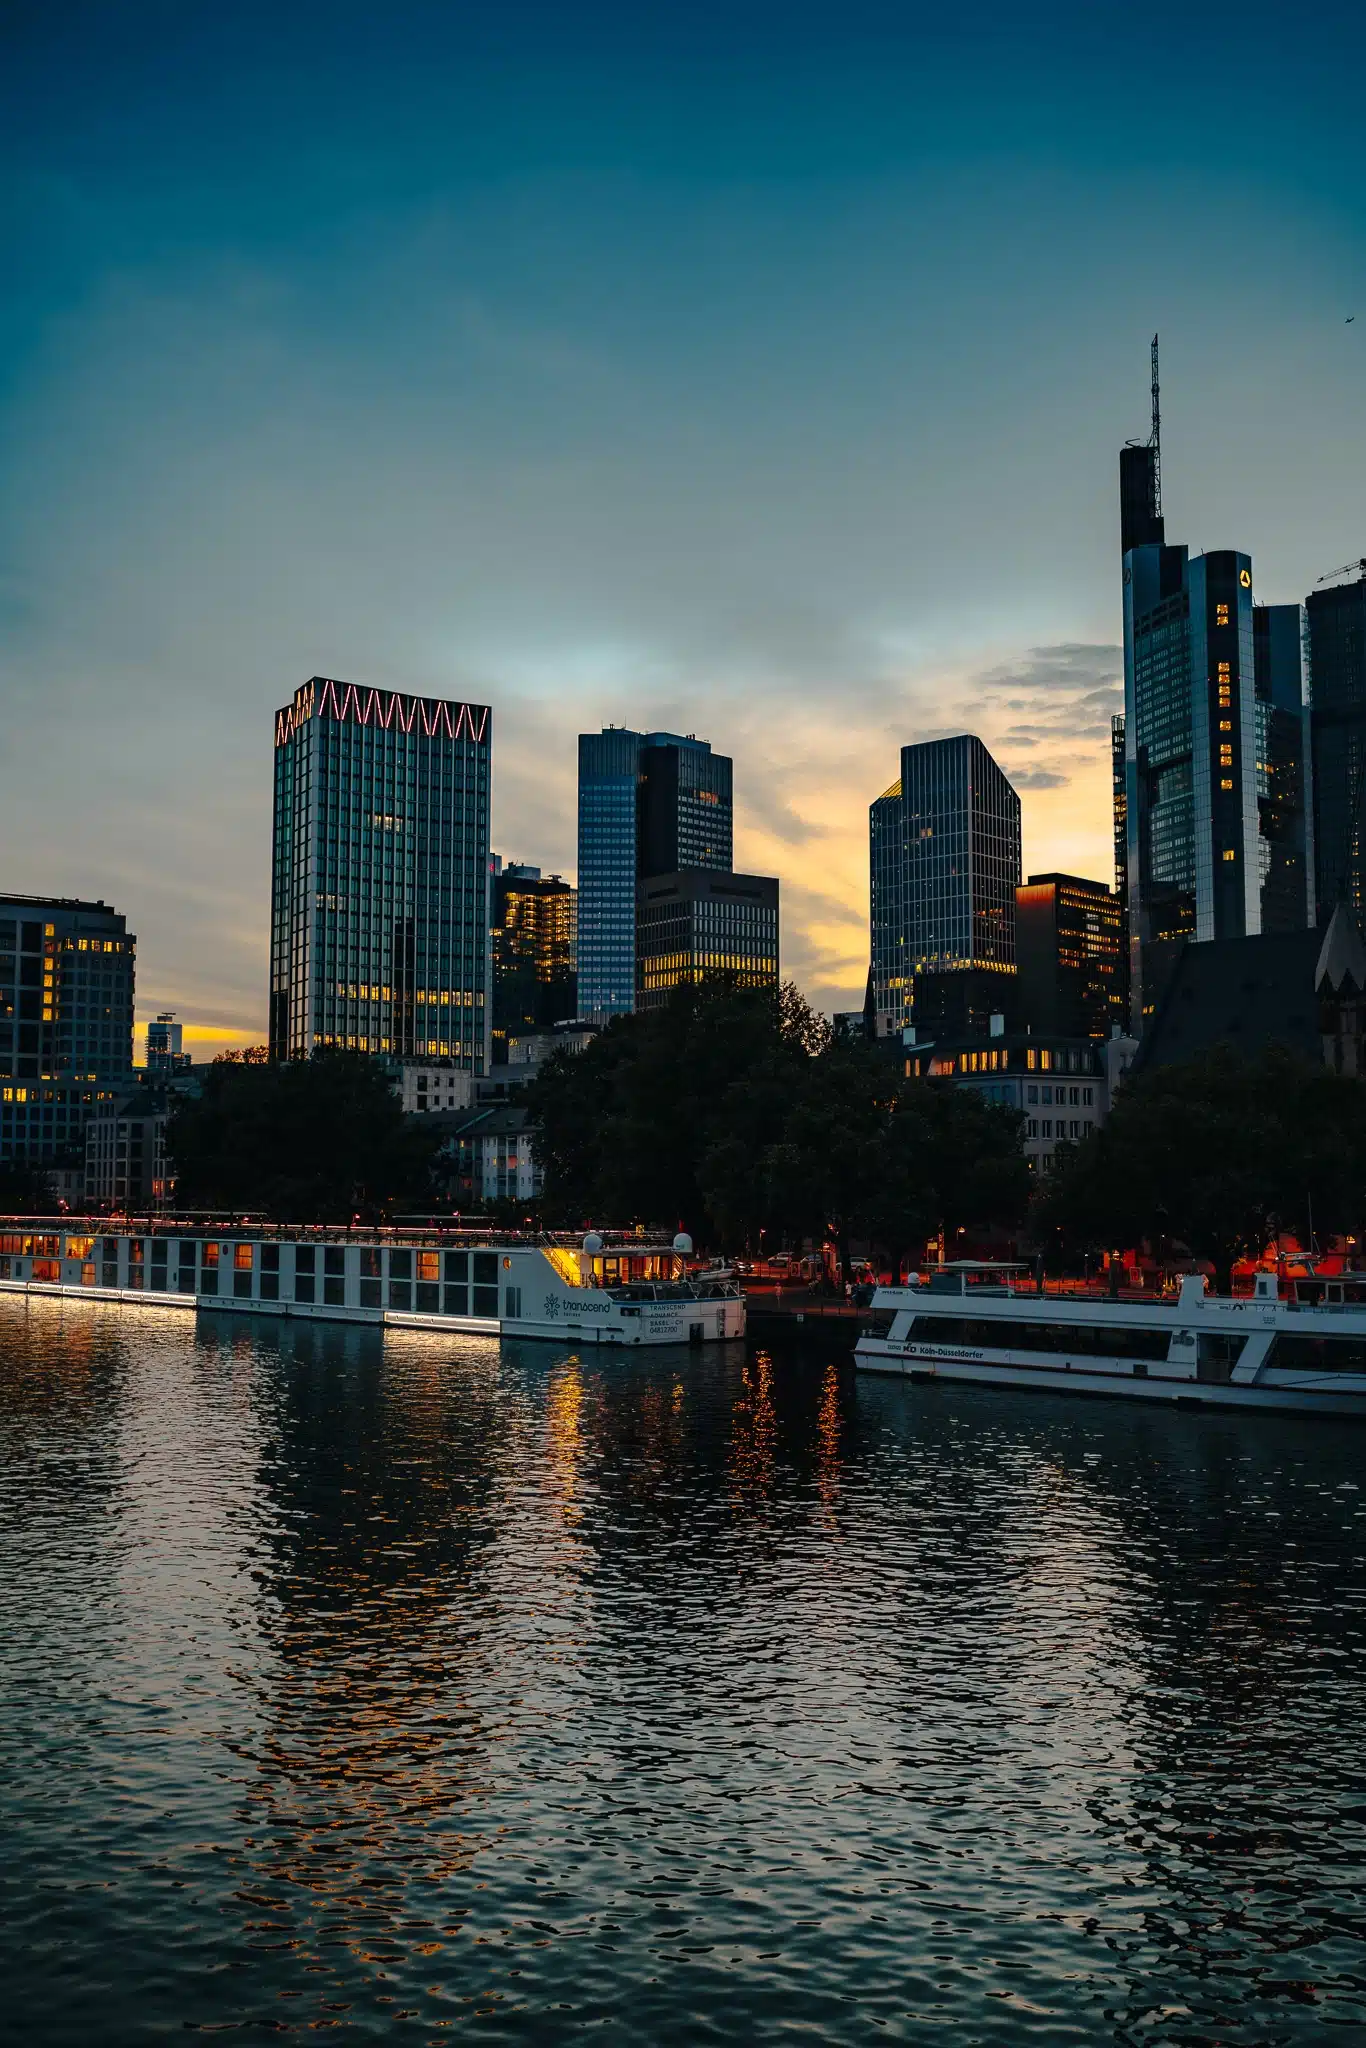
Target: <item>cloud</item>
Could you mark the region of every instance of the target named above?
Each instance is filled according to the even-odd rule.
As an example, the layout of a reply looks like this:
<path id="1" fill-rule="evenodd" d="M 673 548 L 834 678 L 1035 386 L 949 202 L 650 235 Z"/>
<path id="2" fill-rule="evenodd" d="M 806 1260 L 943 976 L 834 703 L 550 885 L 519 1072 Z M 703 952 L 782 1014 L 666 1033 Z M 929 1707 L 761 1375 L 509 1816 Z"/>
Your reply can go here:
<path id="1" fill-rule="evenodd" d="M 1042 768 L 1030 768 L 1022 771 L 1016 770 L 1009 771 L 1009 778 L 1017 789 L 1038 790 L 1048 790 L 1067 787 L 1072 778 L 1063 772 Z"/>

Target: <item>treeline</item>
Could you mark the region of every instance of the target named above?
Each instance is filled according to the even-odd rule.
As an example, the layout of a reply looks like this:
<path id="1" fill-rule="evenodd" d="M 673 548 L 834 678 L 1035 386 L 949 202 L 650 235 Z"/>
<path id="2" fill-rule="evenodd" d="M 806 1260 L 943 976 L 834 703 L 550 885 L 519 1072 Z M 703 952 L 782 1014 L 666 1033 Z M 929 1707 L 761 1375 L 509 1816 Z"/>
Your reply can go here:
<path id="1" fill-rule="evenodd" d="M 1146 1247 L 1161 1261 L 1188 1253 L 1213 1264 L 1220 1290 L 1227 1291 L 1230 1269 L 1238 1258 L 1256 1258 L 1278 1235 L 1289 1234 L 1302 1246 L 1340 1235 L 1361 1238 L 1366 1222 L 1366 1085 L 1273 1047 L 1250 1061 L 1221 1045 L 1199 1059 L 1138 1075 L 1119 1093 L 1107 1122 L 1078 1147 L 1060 1148 L 1055 1173 L 1040 1191 L 1030 1222 L 1035 1240 L 1051 1251 L 1077 1257 L 1090 1249 Z"/>
<path id="2" fill-rule="evenodd" d="M 200 1098 L 181 1101 L 170 1118 L 166 1147 L 175 1167 L 177 1208 L 257 1212 L 280 1221 L 318 1222 L 377 1219 L 394 1210 L 420 1210 L 430 1205 L 434 1135 L 403 1115 L 400 1101 L 380 1063 L 361 1053 L 321 1047 L 308 1061 L 272 1065 L 262 1051 L 220 1057 L 205 1071 Z"/>
<path id="3" fill-rule="evenodd" d="M 578 1056 L 555 1055 L 528 1095 L 545 1181 L 543 1208 L 549 1222 L 575 1228 L 585 1221 L 687 1228 L 699 1243 L 732 1251 L 810 1237 L 872 1242 L 890 1258 L 919 1257 L 929 1236 L 1021 1224 L 1031 1185 L 1019 1142 L 1020 1118 L 975 1093 L 902 1078 L 887 1049 L 838 1041 L 790 984 L 775 993 L 709 986 L 679 989 L 666 1009 L 616 1020 Z"/>

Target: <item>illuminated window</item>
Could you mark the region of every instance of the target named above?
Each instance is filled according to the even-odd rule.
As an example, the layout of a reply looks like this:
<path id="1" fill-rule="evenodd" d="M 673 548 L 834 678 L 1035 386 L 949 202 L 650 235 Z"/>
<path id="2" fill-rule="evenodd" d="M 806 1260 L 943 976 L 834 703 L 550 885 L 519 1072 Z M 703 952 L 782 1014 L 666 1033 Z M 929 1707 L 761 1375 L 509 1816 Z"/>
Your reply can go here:
<path id="1" fill-rule="evenodd" d="M 1224 862 L 1233 862 L 1236 858 L 1236 853 L 1232 848 L 1224 850 L 1223 856 Z"/>

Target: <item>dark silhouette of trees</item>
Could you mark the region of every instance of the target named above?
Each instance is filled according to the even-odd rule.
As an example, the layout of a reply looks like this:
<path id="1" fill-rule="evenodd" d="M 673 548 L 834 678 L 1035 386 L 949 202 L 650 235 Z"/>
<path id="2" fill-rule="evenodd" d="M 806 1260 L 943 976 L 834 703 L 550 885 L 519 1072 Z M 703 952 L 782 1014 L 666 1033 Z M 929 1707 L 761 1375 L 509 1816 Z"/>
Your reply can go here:
<path id="1" fill-rule="evenodd" d="M 1079 1146 L 1059 1152 L 1054 1176 L 1037 1203 L 1036 1230 L 1073 1251 L 1172 1242 L 1213 1265 L 1219 1290 L 1227 1291 L 1235 1259 L 1259 1255 L 1279 1230 L 1307 1243 L 1311 1224 L 1319 1235 L 1359 1232 L 1366 1203 L 1366 1087 L 1275 1046 L 1250 1061 L 1219 1045 L 1203 1057 L 1136 1076 L 1117 1098 L 1108 1121 Z"/>
<path id="2" fill-rule="evenodd" d="M 886 1049 L 838 1042 L 790 984 L 776 993 L 709 984 L 681 989 L 660 1012 L 616 1020 L 581 1055 L 554 1058 L 529 1097 L 545 1176 L 545 1210 L 554 1222 L 687 1226 L 699 1239 L 733 1246 L 755 1242 L 761 1230 L 795 1239 L 833 1229 L 845 1250 L 850 1236 L 870 1239 L 895 1256 L 913 1250 L 940 1227 L 1017 1223 L 1026 1209 L 1029 1175 L 1019 1147 L 1019 1118 L 968 1091 L 902 1078 Z"/>
<path id="3" fill-rule="evenodd" d="M 273 1065 L 255 1050 L 216 1060 L 206 1073 L 201 1099 L 183 1101 L 173 1112 L 166 1141 L 177 1172 L 177 1207 L 259 1211 L 281 1220 L 336 1221 L 358 1214 L 371 1217 L 394 1206 L 422 1206 L 428 1201 L 433 1137 L 403 1118 L 400 1102 L 382 1066 L 368 1055 L 322 1047 L 308 1061 Z"/>

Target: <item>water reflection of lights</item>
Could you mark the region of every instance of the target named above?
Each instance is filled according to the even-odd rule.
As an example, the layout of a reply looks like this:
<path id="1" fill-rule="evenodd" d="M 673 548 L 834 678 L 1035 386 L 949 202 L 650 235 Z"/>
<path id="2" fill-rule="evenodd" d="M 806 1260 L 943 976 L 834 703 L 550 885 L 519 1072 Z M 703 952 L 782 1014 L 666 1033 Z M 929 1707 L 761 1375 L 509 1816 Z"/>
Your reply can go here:
<path id="1" fill-rule="evenodd" d="M 822 1501 L 828 1513 L 832 1513 L 839 1495 L 841 1414 L 840 1409 L 840 1381 L 838 1363 L 832 1358 L 827 1364 L 823 1377 L 817 1417 L 817 1482 Z"/>
<path id="2" fill-rule="evenodd" d="M 730 1463 L 733 1499 L 738 1500 L 746 1495 L 761 1496 L 767 1493 L 772 1481 L 776 1456 L 777 1425 L 774 1398 L 774 1369 L 771 1354 L 760 1349 L 744 1363 L 740 1388 L 733 1410 Z"/>

